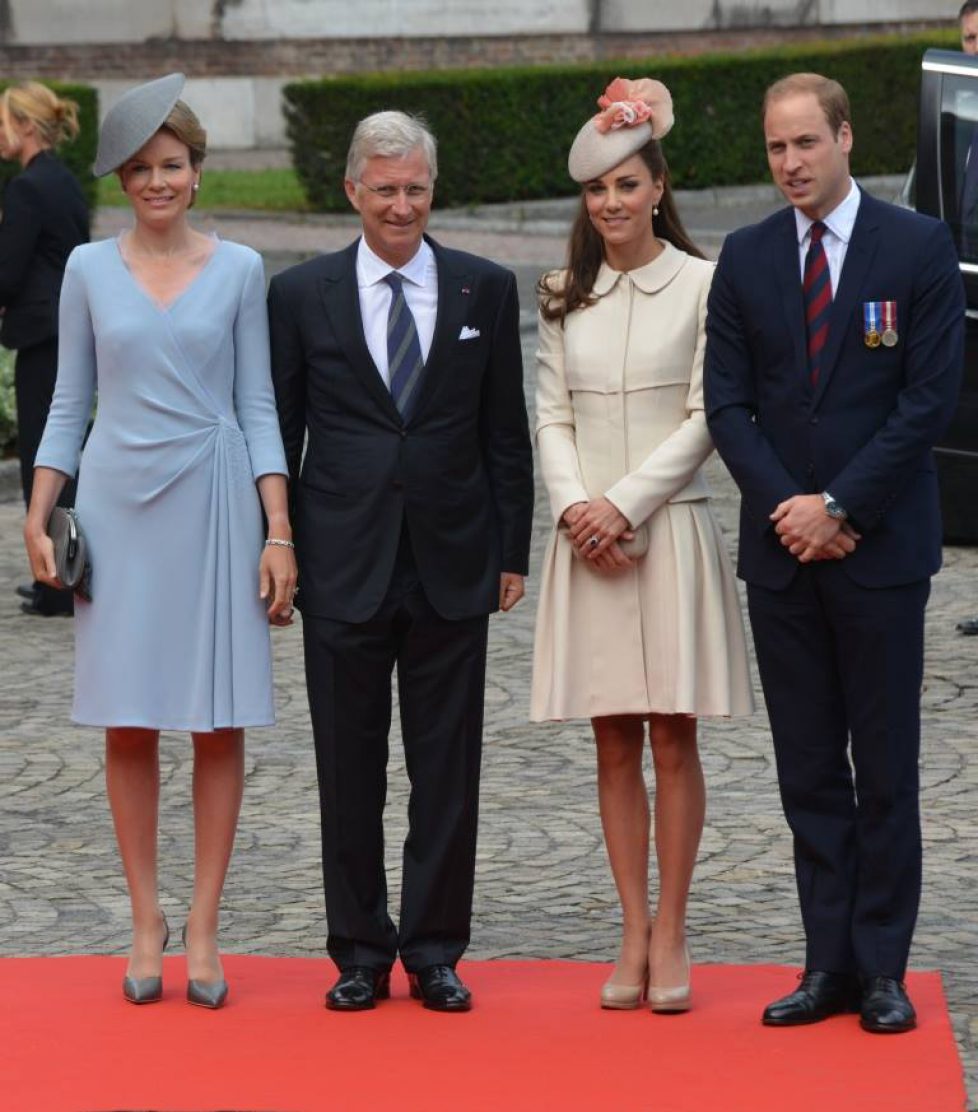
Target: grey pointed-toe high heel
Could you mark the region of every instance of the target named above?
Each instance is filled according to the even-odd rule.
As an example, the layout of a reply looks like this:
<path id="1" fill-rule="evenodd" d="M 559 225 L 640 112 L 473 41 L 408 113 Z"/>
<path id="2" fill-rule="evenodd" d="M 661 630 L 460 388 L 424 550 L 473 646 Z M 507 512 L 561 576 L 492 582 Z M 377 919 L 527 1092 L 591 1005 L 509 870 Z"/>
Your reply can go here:
<path id="1" fill-rule="evenodd" d="M 134 1004 L 146 1004 L 160 1001 L 162 997 L 162 976 L 154 976 L 137 978 L 126 975 L 123 980 L 123 995 L 126 1000 Z M 165 951 L 169 941 L 170 933 L 165 913 L 161 911 L 164 930 L 164 936 L 161 951 Z"/>
<path id="2" fill-rule="evenodd" d="M 228 994 L 228 984 L 224 978 L 211 982 L 207 982 L 196 979 L 187 979 L 187 999 L 189 1003 L 214 1010 L 223 1007 Z M 185 950 L 187 946 L 187 924 L 183 925 L 181 937 Z"/>

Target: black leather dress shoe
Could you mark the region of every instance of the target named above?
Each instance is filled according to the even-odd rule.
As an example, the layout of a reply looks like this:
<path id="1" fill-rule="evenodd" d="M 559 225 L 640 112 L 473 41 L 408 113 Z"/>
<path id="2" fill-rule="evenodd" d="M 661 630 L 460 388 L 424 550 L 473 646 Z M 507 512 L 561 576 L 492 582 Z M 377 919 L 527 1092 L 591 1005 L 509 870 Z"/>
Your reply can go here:
<path id="1" fill-rule="evenodd" d="M 471 1010 L 471 994 L 452 967 L 448 965 L 431 965 L 409 975 L 410 994 L 413 998 L 422 1000 L 424 1008 L 452 1013 Z"/>
<path id="2" fill-rule="evenodd" d="M 349 1011 L 368 1010 L 374 1008 L 377 1001 L 389 998 L 390 994 L 389 982 L 390 978 L 389 970 L 362 966 L 351 966 L 341 971 L 339 978 L 326 995 L 325 1006 L 331 1010 Z"/>
<path id="3" fill-rule="evenodd" d="M 978 635 L 978 618 L 970 618 L 957 623 L 956 628 L 958 631 L 966 635 Z"/>
<path id="4" fill-rule="evenodd" d="M 58 616 L 69 617 L 73 615 L 73 607 L 69 604 L 50 607 L 40 604 L 36 601 L 25 601 L 21 603 L 21 611 L 27 615 L 48 617 L 53 616 Z"/>
<path id="5" fill-rule="evenodd" d="M 16 586 L 15 591 L 17 595 L 26 600 L 33 600 L 35 593 L 35 587 L 33 583 L 24 583 Z"/>
<path id="6" fill-rule="evenodd" d="M 916 1014 L 902 983 L 894 978 L 879 976 L 864 981 L 860 1023 L 863 1029 L 875 1033 L 903 1033 L 916 1027 Z"/>
<path id="7" fill-rule="evenodd" d="M 790 994 L 771 1003 L 765 1008 L 762 1018 L 763 1025 L 774 1026 L 793 1026 L 818 1022 L 833 1015 L 858 1011 L 860 1004 L 860 992 L 858 980 L 853 975 L 809 970 L 803 974 L 798 989 Z"/>

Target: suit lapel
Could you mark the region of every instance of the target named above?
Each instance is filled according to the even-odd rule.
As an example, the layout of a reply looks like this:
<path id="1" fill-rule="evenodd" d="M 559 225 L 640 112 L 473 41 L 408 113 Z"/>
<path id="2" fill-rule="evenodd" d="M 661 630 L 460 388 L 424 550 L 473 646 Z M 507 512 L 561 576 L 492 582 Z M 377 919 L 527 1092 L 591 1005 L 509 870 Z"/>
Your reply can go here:
<path id="1" fill-rule="evenodd" d="M 345 352 L 351 367 L 387 415 L 400 422 L 401 418 L 385 383 L 369 352 L 365 338 L 360 307 L 356 270 L 358 240 L 334 259 L 339 264 L 327 271 L 319 280 L 320 294 L 334 334 Z"/>
<path id="2" fill-rule="evenodd" d="M 799 383 L 804 383 L 807 379 L 806 329 L 797 233 L 793 209 L 786 209 L 784 213 L 785 218 L 778 232 L 774 246 L 775 254 L 773 271 L 780 287 L 785 320 L 793 340 L 795 352 L 795 362 Z"/>
<path id="3" fill-rule="evenodd" d="M 435 256 L 437 273 L 438 295 L 435 329 L 422 380 L 419 386 L 419 396 L 411 411 L 410 420 L 414 420 L 423 410 L 437 390 L 439 383 L 450 369 L 453 355 L 461 329 L 466 323 L 466 315 L 475 297 L 475 278 L 469 271 L 456 265 L 438 243 L 426 236 Z"/>
<path id="4" fill-rule="evenodd" d="M 857 300 L 876 252 L 878 243 L 878 225 L 872 199 L 862 192 L 859 207 L 830 313 L 827 340 L 821 356 L 819 380 L 813 396 L 813 406 L 818 404 L 836 367 Z"/>

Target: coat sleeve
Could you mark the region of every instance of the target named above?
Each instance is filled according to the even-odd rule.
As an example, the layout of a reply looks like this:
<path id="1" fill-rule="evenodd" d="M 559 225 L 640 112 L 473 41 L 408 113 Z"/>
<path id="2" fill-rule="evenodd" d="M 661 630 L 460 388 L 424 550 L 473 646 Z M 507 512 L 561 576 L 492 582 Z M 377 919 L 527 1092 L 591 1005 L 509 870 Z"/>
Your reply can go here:
<path id="1" fill-rule="evenodd" d="M 702 286 L 697 306 L 698 326 L 686 406 L 686 419 L 650 453 L 638 468 L 615 483 L 605 495 L 636 528 L 673 496 L 688 485 L 714 448 L 706 424 L 703 399 L 703 369 L 707 299 L 710 283 L 707 279 Z"/>
<path id="2" fill-rule="evenodd" d="M 11 180 L 6 189 L 3 201 L 3 219 L 0 223 L 0 306 L 5 306 L 20 293 L 33 258 L 42 220 L 41 210 L 30 183 L 20 176 Z"/>
<path id="3" fill-rule="evenodd" d="M 235 409 L 246 441 L 255 479 L 270 473 L 287 474 L 270 373 L 268 326 L 265 302 L 263 265 L 259 254 L 249 251 L 246 271 L 234 324 L 234 397 Z"/>
<path id="4" fill-rule="evenodd" d="M 554 523 L 558 525 L 566 509 L 574 503 L 588 501 L 589 497 L 584 482 L 576 445 L 575 422 L 571 395 L 566 383 L 564 367 L 564 329 L 559 321 L 550 321 L 538 313 L 538 347 L 536 357 L 537 376 L 536 387 L 536 438 L 542 475 L 548 494 Z"/>
<path id="5" fill-rule="evenodd" d="M 295 492 L 300 470 L 306 427 L 306 359 L 301 335 L 287 291 L 283 290 L 281 278 L 277 276 L 271 280 L 268 297 L 268 315 L 272 378 L 289 479 L 291 508 L 294 512 Z"/>
<path id="6" fill-rule="evenodd" d="M 41 442 L 35 457 L 35 467 L 48 467 L 73 477 L 78 468 L 82 444 L 92 410 L 97 381 L 95 339 L 86 281 L 78 248 L 68 257 L 59 308 L 58 367 L 55 391 Z"/>
<path id="7" fill-rule="evenodd" d="M 528 570 L 534 493 L 532 455 L 523 385 L 523 368 L 519 328 L 519 310 L 515 277 L 507 271 L 493 331 L 491 354 L 483 381 L 480 414 L 481 436 L 501 540 L 501 570 L 526 576 Z"/>
<path id="8" fill-rule="evenodd" d="M 721 252 L 708 298 L 704 366 L 704 398 L 708 428 L 718 451 L 740 490 L 744 509 L 760 534 L 772 527 L 769 516 L 778 504 L 801 491 L 756 420 L 757 406 L 755 372 L 738 294 L 738 274 L 731 237 Z M 742 272 L 748 276 L 751 270 L 745 261 Z"/>
<path id="9" fill-rule="evenodd" d="M 921 456 L 932 448 L 950 422 L 958 398 L 963 367 L 965 297 L 955 248 L 947 225 L 936 222 L 914 265 L 914 286 L 910 305 L 903 380 L 894 408 L 882 426 L 825 486 L 865 533 L 883 521 L 886 511 L 919 467 Z"/>

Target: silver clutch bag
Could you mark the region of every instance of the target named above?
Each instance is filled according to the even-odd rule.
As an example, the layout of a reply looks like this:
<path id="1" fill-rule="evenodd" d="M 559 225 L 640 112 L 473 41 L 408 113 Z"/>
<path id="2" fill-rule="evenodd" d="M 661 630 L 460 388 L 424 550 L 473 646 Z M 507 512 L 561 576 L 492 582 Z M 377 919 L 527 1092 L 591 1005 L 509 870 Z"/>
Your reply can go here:
<path id="1" fill-rule="evenodd" d="M 46 531 L 53 544 L 57 576 L 65 587 L 71 589 L 84 600 L 91 601 L 91 570 L 87 543 L 74 510 L 56 506 L 49 517 Z"/>

